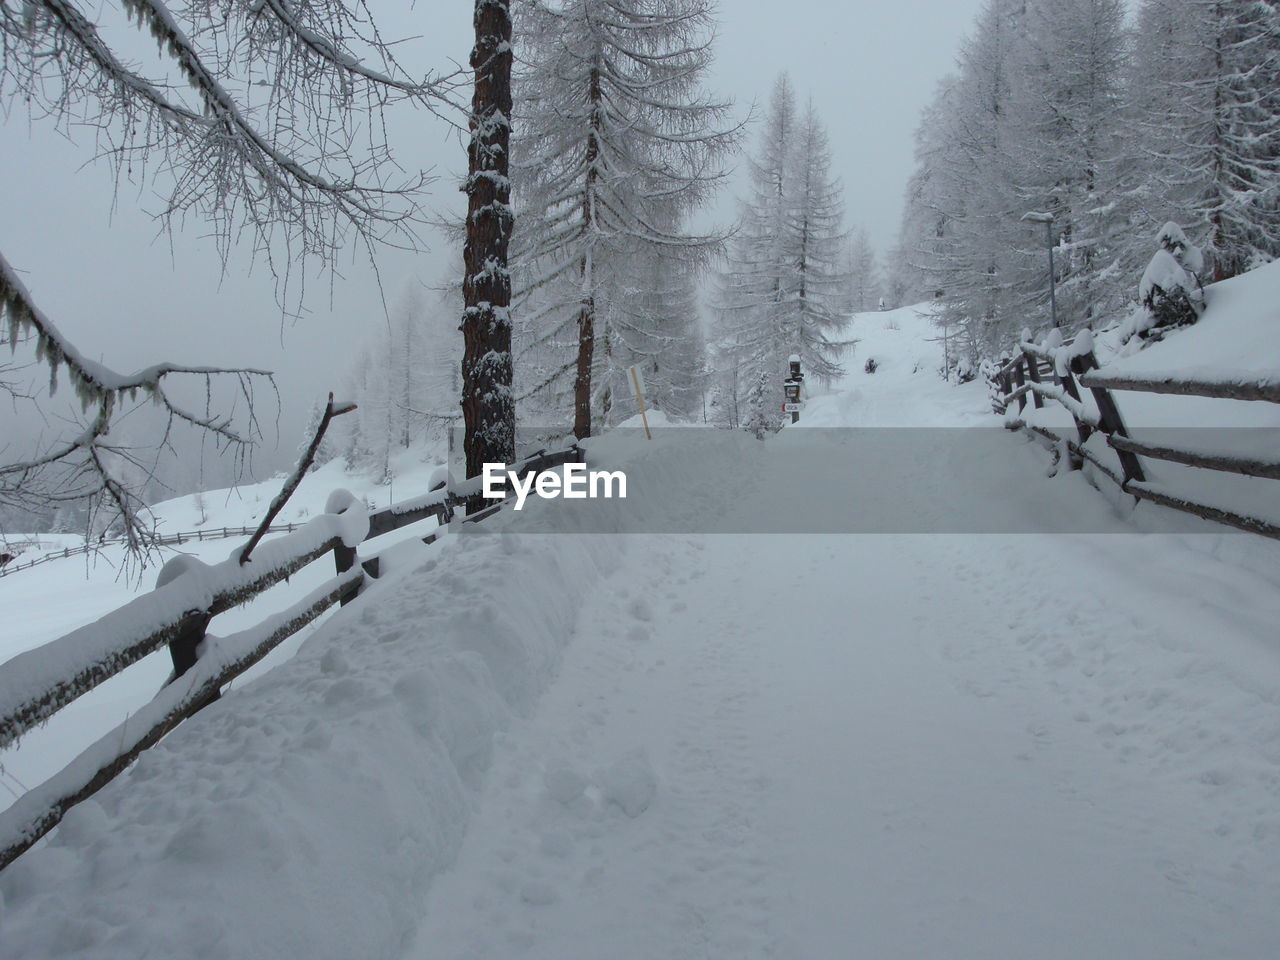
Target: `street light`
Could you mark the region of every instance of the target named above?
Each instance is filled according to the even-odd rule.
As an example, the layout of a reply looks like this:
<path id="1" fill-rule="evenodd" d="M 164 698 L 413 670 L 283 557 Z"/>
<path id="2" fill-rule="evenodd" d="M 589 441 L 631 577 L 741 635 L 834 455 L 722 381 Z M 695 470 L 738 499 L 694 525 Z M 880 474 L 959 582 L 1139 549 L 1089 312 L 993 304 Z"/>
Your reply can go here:
<path id="1" fill-rule="evenodd" d="M 1049 212 L 1027 212 L 1019 220 L 1041 223 L 1045 224 L 1049 263 L 1049 284 L 1052 326 L 1058 328 L 1056 309 L 1055 280 L 1053 257 L 1052 225 L 1055 219 L 1054 214 Z"/>

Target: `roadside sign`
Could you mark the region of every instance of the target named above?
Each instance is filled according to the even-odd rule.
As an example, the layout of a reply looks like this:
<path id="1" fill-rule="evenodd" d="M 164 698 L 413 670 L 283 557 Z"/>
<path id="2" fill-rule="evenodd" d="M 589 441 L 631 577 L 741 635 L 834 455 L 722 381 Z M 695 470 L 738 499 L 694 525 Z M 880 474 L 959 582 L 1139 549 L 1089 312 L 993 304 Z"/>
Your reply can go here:
<path id="1" fill-rule="evenodd" d="M 804 404 L 801 402 L 790 402 L 782 404 L 782 411 L 787 413 L 800 412 L 803 408 Z"/>

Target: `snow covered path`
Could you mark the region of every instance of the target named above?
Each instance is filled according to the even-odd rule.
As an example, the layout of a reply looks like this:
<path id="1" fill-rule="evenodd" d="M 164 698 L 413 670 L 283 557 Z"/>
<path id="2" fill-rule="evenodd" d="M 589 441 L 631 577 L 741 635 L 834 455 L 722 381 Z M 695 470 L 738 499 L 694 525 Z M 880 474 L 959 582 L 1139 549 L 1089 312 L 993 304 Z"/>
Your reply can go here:
<path id="1" fill-rule="evenodd" d="M 1280 927 L 1280 639 L 1280 591 L 1274 582 L 1208 556 L 1211 539 L 1155 534 L 635 535 L 622 568 L 591 592 L 557 679 L 531 716 L 505 734 L 454 869 L 437 878 L 408 960 L 612 960 L 902 958 L 1259 958 L 1273 954 Z M 965 510 L 990 500 L 1005 512 L 1088 517 L 1093 529 L 1125 529 L 1102 497 L 1076 475 L 1046 480 L 1044 454 L 1005 434 L 1009 451 L 997 470 L 982 470 L 980 453 L 939 467 L 926 443 L 902 469 L 917 504 L 950 485 Z M 820 426 L 971 426 L 984 418 L 980 394 L 943 385 L 894 348 L 917 334 L 910 330 L 870 349 L 887 351 L 877 378 L 857 377 L 810 403 L 805 421 Z M 787 483 L 786 457 L 768 459 L 734 490 L 733 508 L 757 517 Z M 850 496 L 885 495 L 882 477 Z"/>
<path id="2" fill-rule="evenodd" d="M 1256 642 L 1280 613 L 1280 596 L 1238 619 L 1199 601 L 1172 569 L 1114 592 L 1109 579 L 1126 564 L 1159 562 L 1147 537 L 1059 538 L 1060 559 L 1032 537 L 652 537 L 590 602 L 561 674 L 533 716 L 504 742 L 455 869 L 437 880 L 412 958 L 947 957 L 1263 957 L 1280 931 L 1280 752 L 1277 741 L 1280 656 Z M 1077 574 L 1069 589 L 1049 590 L 1061 562 Z M 1077 609 L 1079 592 L 1116 598 Z M 1106 554 L 1094 579 L 1082 558 Z M 648 770 L 657 782 L 652 802 L 644 806 Z"/>

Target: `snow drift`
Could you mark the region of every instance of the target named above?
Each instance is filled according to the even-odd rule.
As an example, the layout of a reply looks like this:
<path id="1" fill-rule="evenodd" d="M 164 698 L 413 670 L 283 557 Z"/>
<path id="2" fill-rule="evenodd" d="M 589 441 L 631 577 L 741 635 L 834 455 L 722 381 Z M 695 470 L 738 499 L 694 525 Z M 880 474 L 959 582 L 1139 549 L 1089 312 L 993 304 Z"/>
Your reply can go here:
<path id="1" fill-rule="evenodd" d="M 293 659 L 256 682 L 228 694 L 141 757 L 133 769 L 68 815 L 59 830 L 0 875 L 0 931 L 7 957 L 352 958 L 396 958 L 416 923 L 428 883 L 456 854 L 495 735 L 512 715 L 526 712 L 555 671 L 561 647 L 570 638 L 585 591 L 616 563 L 623 540 L 615 536 L 534 538 L 503 534 L 458 536 L 430 549 L 396 552 L 396 569 L 322 626 Z M 520 518 L 536 524 L 555 504 Z"/>

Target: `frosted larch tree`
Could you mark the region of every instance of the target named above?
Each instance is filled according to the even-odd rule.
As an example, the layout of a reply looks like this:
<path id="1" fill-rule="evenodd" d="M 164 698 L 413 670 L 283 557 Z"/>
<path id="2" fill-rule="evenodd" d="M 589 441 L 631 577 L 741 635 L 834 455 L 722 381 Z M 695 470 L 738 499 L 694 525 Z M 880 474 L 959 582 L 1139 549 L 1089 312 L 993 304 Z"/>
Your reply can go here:
<path id="1" fill-rule="evenodd" d="M 1128 234 L 1123 205 L 1117 202 L 1122 175 L 1132 167 L 1132 155 L 1126 147 L 1122 80 L 1128 52 L 1122 0 L 1043 0 L 1028 5 L 1025 40 L 1017 56 L 1010 136 L 1015 195 L 1024 211 L 1051 212 L 1055 215 L 1057 311 L 1059 324 L 1068 334 L 1114 314 L 1131 296 L 1132 281 L 1117 268 L 1120 249 Z M 1040 224 L 1025 224 L 1011 282 L 1023 285 L 1014 294 L 1016 301 L 1035 306 L 1024 313 L 1024 326 L 1046 328 L 1050 323 L 1045 267 L 1044 232 Z"/>
<path id="2" fill-rule="evenodd" d="M 883 292 L 883 287 L 876 253 L 865 227 L 859 227 L 853 231 L 846 249 L 847 263 L 846 267 L 848 307 L 849 312 L 864 312 L 876 309 Z"/>
<path id="3" fill-rule="evenodd" d="M 1136 264 L 1148 256 L 1150 237 L 1161 223 L 1171 220 L 1185 226 L 1192 241 L 1205 249 L 1208 279 L 1221 280 L 1280 255 L 1280 127 L 1276 123 L 1280 100 L 1275 78 L 1280 74 L 1280 4 L 1269 0 L 1146 0 L 1138 11 L 1132 78 L 1136 131 L 1147 161 L 1141 169 L 1146 182 L 1161 185 L 1147 193 L 1142 218 L 1130 235 Z"/>
<path id="4" fill-rule="evenodd" d="M 740 229 L 731 242 L 719 285 L 716 338 L 722 395 L 743 427 L 760 436 L 777 428 L 789 356 L 798 354 L 809 382 L 833 379 L 842 371 L 837 361 L 841 346 L 833 337 L 849 319 L 841 310 L 847 300 L 841 187 L 830 176 L 830 156 L 825 132 L 813 108 L 798 116 L 790 80 L 784 75 L 776 81 L 755 154 L 750 163 L 750 192 L 743 205 Z"/>
<path id="5" fill-rule="evenodd" d="M 712 0 L 568 0 L 562 4 L 530 3 L 522 7 L 521 34 L 524 40 L 518 109 L 519 133 L 512 147 L 520 218 L 514 246 L 524 354 L 529 360 L 528 391 L 553 391 L 572 373 L 573 431 L 578 438 L 590 435 L 612 411 L 612 394 L 620 369 L 655 350 L 665 350 L 682 335 L 671 327 L 678 320 L 695 324 L 694 316 L 640 316 L 636 308 L 665 298 L 656 290 L 639 299 L 630 294 L 656 270 L 676 272 L 702 266 L 723 240 L 719 235 L 693 235 L 685 228 L 689 215 L 708 201 L 722 176 L 718 161 L 735 142 L 737 129 L 728 122 L 730 103 L 707 96 L 702 85 L 712 57 Z"/>

